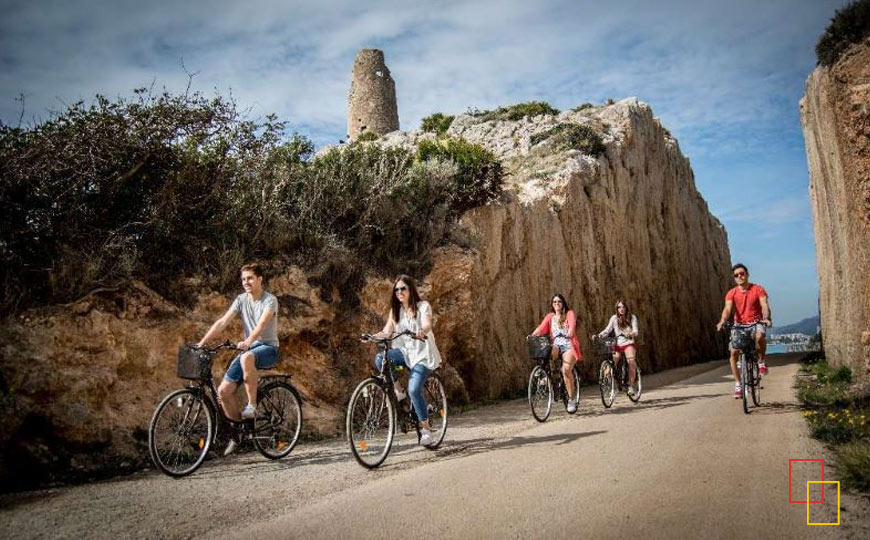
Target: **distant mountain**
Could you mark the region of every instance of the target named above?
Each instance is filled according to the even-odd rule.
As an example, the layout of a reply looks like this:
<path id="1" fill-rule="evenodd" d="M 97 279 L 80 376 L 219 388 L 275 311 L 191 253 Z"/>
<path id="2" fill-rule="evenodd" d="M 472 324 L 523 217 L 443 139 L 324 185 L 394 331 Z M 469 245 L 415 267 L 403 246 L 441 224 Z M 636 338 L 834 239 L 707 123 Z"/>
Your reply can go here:
<path id="1" fill-rule="evenodd" d="M 818 331 L 819 321 L 819 316 L 814 316 L 816 317 L 807 318 L 793 324 L 779 327 L 773 327 L 767 332 L 772 335 L 777 335 L 795 333 L 800 333 L 808 335 L 814 335 Z"/>

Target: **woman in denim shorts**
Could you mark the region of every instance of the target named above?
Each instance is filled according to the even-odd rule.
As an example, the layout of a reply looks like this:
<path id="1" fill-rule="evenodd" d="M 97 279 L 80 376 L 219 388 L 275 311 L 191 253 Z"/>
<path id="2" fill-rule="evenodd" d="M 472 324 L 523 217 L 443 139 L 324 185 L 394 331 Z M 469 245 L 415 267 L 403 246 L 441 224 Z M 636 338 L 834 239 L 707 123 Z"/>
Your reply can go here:
<path id="1" fill-rule="evenodd" d="M 578 360 L 582 360 L 582 355 L 580 351 L 579 340 L 576 335 L 576 317 L 562 294 L 554 294 L 549 307 L 550 311 L 532 334 L 534 336 L 542 336 L 547 335 L 551 338 L 553 349 L 552 353 L 554 358 L 561 358 L 562 362 L 561 369 L 569 396 L 575 395 L 575 385 L 580 383 L 574 380 L 573 367 Z M 568 399 L 567 412 L 572 413 L 576 411 L 577 403 L 574 399 Z"/>

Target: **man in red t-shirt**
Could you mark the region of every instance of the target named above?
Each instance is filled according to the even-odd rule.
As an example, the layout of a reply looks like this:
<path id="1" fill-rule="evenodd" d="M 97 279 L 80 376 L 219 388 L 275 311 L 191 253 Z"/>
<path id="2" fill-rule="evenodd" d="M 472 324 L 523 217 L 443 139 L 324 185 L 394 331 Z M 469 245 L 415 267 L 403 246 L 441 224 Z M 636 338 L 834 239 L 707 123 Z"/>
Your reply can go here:
<path id="1" fill-rule="evenodd" d="M 767 327 L 771 326 L 770 308 L 767 293 L 763 287 L 748 281 L 749 275 L 748 270 L 743 264 L 739 263 L 732 267 L 732 272 L 737 286 L 728 291 L 725 298 L 725 306 L 716 330 L 720 330 L 734 311 L 734 322 L 738 324 L 756 324 L 754 334 L 759 365 L 759 375 L 767 375 L 768 371 L 764 358 L 766 349 L 765 333 Z M 732 339 L 729 344 L 732 373 L 736 383 L 734 397 L 738 398 L 742 397 L 742 390 L 736 363 L 740 351 L 735 348 L 734 335 L 732 331 Z"/>

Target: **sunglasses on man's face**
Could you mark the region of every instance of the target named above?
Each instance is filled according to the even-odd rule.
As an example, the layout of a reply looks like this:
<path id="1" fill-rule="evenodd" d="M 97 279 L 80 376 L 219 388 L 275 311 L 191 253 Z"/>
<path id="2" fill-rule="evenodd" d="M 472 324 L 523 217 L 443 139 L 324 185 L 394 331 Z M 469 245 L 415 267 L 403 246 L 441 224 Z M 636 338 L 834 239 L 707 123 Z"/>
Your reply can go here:
<path id="1" fill-rule="evenodd" d="M 741 271 L 733 274 L 734 278 L 743 277 L 747 275 L 746 272 Z"/>
<path id="2" fill-rule="evenodd" d="M 407 291 L 409 289 L 405 286 L 399 286 L 401 287 L 396 287 L 394 290 L 396 293 L 403 292 Z"/>

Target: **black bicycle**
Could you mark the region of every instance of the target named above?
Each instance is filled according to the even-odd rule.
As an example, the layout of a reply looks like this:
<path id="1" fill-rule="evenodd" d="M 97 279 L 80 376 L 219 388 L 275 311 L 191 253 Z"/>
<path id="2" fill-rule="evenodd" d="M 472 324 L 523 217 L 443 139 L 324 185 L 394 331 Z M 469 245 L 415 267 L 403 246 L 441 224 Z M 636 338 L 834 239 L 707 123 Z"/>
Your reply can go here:
<path id="1" fill-rule="evenodd" d="M 731 331 L 732 343 L 740 352 L 738 363 L 738 370 L 742 389 L 741 393 L 743 412 L 749 415 L 749 403 L 750 395 L 754 406 L 759 407 L 761 400 L 761 380 L 756 353 L 756 346 L 754 332 L 757 323 L 745 324 L 738 324 L 727 322 L 722 328 Z"/>
<path id="2" fill-rule="evenodd" d="M 602 357 L 598 378 L 601 400 L 606 409 L 611 407 L 615 399 L 617 391 L 625 391 L 630 400 L 634 403 L 639 402 L 642 392 L 642 376 L 640 366 L 636 364 L 636 373 L 634 385 L 630 384 L 630 376 L 628 362 L 623 351 L 618 351 L 619 355 L 617 364 L 614 363 L 613 354 L 616 350 L 616 339 L 599 339 L 596 335 L 592 335 L 592 342 L 597 345 L 598 352 Z"/>
<path id="3" fill-rule="evenodd" d="M 569 397 L 565 380 L 560 368 L 551 369 L 552 347 L 549 338 L 545 336 L 535 336 L 527 339 L 529 358 L 536 364 L 531 371 L 528 386 L 528 399 L 533 417 L 540 422 L 546 421 L 551 412 L 554 399 L 560 399 L 569 414 L 575 414 L 578 410 L 568 411 L 568 401 Z M 573 368 L 574 382 L 574 393 L 573 398 L 579 409 L 580 391 L 580 374 L 576 364 Z M 558 377 L 551 376 L 554 371 L 558 371 Z M 561 359 L 557 360 L 561 366 Z"/>
<path id="4" fill-rule="evenodd" d="M 301 397 L 290 381 L 290 375 L 274 374 L 261 375 L 258 386 L 257 404 L 254 419 L 239 421 L 230 420 L 218 404 L 217 393 L 212 376 L 212 367 L 216 353 L 222 349 L 239 350 L 231 343 L 227 341 L 211 349 L 186 345 L 179 348 L 176 375 L 189 381 L 187 387 L 170 393 L 158 404 L 149 426 L 149 449 L 152 460 L 161 471 L 173 477 L 180 477 L 190 474 L 200 467 L 217 438 L 219 426 L 238 442 L 251 440 L 262 455 L 269 459 L 278 459 L 287 456 L 297 444 L 302 425 Z"/>
<path id="5" fill-rule="evenodd" d="M 372 469 L 381 465 L 389 453 L 397 430 L 407 433 L 413 428 L 419 444 L 421 433 L 420 422 L 410 402 L 410 396 L 403 400 L 401 408 L 395 394 L 392 363 L 386 353 L 391 347 L 392 341 L 403 335 L 414 336 L 414 333 L 407 330 L 387 338 L 377 338 L 369 334 L 364 334 L 361 340 L 376 343 L 378 351 L 384 353 L 380 370 L 361 382 L 352 393 L 347 410 L 346 429 L 348 443 L 357 462 L 365 468 Z M 422 391 L 427 404 L 432 442 L 426 448 L 433 450 L 439 447 L 445 437 L 448 421 L 447 397 L 441 380 L 435 373 L 430 373 Z"/>

